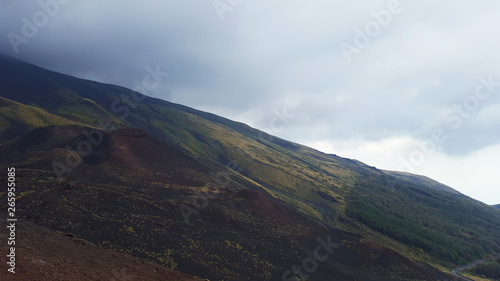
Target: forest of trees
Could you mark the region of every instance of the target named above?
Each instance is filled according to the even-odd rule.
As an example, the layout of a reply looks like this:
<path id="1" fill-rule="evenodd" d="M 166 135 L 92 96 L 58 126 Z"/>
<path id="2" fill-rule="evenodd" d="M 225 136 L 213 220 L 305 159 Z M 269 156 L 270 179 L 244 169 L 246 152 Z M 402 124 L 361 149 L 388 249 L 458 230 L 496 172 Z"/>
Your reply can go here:
<path id="1" fill-rule="evenodd" d="M 470 261 L 481 258 L 484 254 L 496 252 L 500 254 L 500 212 L 481 203 L 464 196 L 441 191 L 421 188 L 410 183 L 406 184 L 397 183 L 390 177 L 379 176 L 359 180 L 352 190 L 348 201 L 347 214 L 357 220 L 378 231 L 406 244 L 422 249 L 438 259 L 456 264 L 464 264 Z"/>
<path id="2" fill-rule="evenodd" d="M 500 280 L 500 257 L 495 260 L 491 260 L 486 263 L 481 264 L 468 270 L 468 272 L 474 275 L 484 278 L 492 279 L 496 280 Z"/>

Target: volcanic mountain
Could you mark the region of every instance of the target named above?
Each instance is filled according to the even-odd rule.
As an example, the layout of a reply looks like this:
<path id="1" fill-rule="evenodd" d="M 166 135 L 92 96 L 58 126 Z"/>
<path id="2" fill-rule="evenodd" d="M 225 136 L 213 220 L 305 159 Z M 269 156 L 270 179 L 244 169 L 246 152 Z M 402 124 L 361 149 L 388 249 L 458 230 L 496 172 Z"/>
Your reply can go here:
<path id="1" fill-rule="evenodd" d="M 208 113 L 157 99 L 145 97 L 121 87 L 76 78 L 3 57 L 0 66 L 0 131 L 3 141 L 0 147 L 0 167 L 16 167 L 18 182 L 18 215 L 34 223 L 80 237 L 103 248 L 115 249 L 191 275 L 212 280 L 291 280 L 306 275 L 312 280 L 459 280 L 441 271 L 481 258 L 485 254 L 500 254 L 500 214 L 490 207 L 437 182 L 421 176 L 380 170 L 360 162 L 325 153 L 272 136 L 243 124 Z"/>
<path id="2" fill-rule="evenodd" d="M 237 183 L 243 180 L 229 171 L 217 171 L 172 148 L 141 130 L 127 128 L 111 131 L 105 131 L 73 126 L 50 126 L 33 130 L 4 144 L 1 153 L 9 155 L 8 151 L 25 151 L 25 155 L 16 154 L 15 159 L 7 156 L 10 165 L 17 168 L 18 186 L 31 188 L 21 193 L 17 201 L 21 208 L 17 211 L 31 221 L 57 230 L 84 238 L 101 247 L 114 249 L 198 276 L 220 280 L 225 277 L 234 280 L 279 280 L 293 265 L 294 258 L 306 259 L 321 242 L 327 244 L 332 241 L 339 246 L 326 248 L 325 253 L 333 252 L 321 271 L 312 275 L 317 280 L 369 278 L 373 280 L 401 280 L 408 279 L 435 280 L 439 277 L 452 280 L 450 276 L 419 262 L 413 261 L 387 248 L 365 240 L 355 234 L 327 227 L 299 213 L 256 185 Z M 79 167 L 58 181 L 51 170 L 43 169 L 57 163 L 64 165 L 66 157 L 75 155 L 71 148 L 89 139 L 86 133 L 91 131 L 96 136 L 102 136 L 101 144 L 83 157 Z M 202 195 L 210 204 L 204 208 L 200 206 L 193 210 L 193 198 Z M 227 177 L 227 183 L 223 184 L 209 175 L 216 172 Z M 89 256 L 94 249 L 80 249 Z M 156 148 L 156 153 L 151 153 L 150 148 Z"/>

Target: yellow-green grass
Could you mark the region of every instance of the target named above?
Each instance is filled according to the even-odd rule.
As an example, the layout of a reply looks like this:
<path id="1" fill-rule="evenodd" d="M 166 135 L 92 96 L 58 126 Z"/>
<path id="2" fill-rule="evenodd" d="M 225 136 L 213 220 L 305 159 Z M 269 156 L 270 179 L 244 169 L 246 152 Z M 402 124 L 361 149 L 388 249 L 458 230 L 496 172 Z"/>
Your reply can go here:
<path id="1" fill-rule="evenodd" d="M 8 104 L 8 106 L 0 107 L 0 116 L 10 118 L 23 123 L 31 129 L 53 125 L 72 125 L 89 126 L 89 124 L 82 122 L 66 118 L 53 114 L 35 106 L 22 104 L 2 97 L 0 97 L 3 103 Z M 5 131 L 11 128 L 14 124 L 10 124 L 3 118 L 1 128 L 0 130 Z"/>

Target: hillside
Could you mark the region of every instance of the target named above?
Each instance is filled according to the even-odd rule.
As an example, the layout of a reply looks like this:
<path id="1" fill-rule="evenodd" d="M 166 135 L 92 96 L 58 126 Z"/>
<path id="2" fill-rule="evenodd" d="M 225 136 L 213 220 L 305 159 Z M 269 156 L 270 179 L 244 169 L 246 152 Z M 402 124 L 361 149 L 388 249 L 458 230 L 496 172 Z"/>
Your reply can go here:
<path id="1" fill-rule="evenodd" d="M 427 177 L 408 173 L 403 172 L 389 171 L 384 171 L 384 172 L 401 180 L 408 183 L 413 184 L 420 186 L 424 186 L 427 188 L 437 191 L 443 191 L 448 192 L 454 194 L 460 194 L 459 192 L 450 187 L 433 180 Z"/>
<path id="2" fill-rule="evenodd" d="M 5 274 L 9 265 L 1 263 L 2 280 L 17 281 L 25 281 L 64 280 L 70 281 L 87 280 L 138 280 L 151 281 L 155 280 L 174 281 L 203 281 L 201 279 L 185 275 L 150 262 L 115 251 L 104 249 L 71 234 L 58 233 L 47 228 L 28 222 L 20 221 L 17 225 L 18 246 L 16 250 L 23 254 L 18 255 L 17 264 L 22 265 L 18 267 L 15 274 L 10 274 L 7 278 Z M 2 243 L 1 251 L 7 253 L 7 244 Z"/>
<path id="3" fill-rule="evenodd" d="M 433 268 L 407 258 L 389 249 L 348 232 L 328 228 L 308 219 L 282 203 L 257 186 L 239 184 L 237 175 L 224 171 L 225 185 L 214 179 L 209 174 L 222 172 L 210 168 L 137 129 L 123 129 L 115 131 L 99 131 L 103 137 L 102 145 L 84 158 L 78 169 L 62 180 L 56 180 L 49 168 L 54 161 L 61 161 L 72 152 L 65 148 L 82 141 L 83 135 L 73 133 L 87 128 L 53 126 L 40 128 L 20 136 L 1 147 L 0 154 L 4 155 L 8 151 L 27 151 L 7 160 L 9 164 L 16 167 L 17 186 L 23 189 L 16 201 L 20 206 L 18 212 L 30 221 L 67 233 L 72 233 L 104 248 L 110 248 L 158 263 L 168 268 L 214 280 L 281 280 L 281 276 L 295 263 L 306 259 L 318 245 L 339 245 L 324 248 L 328 258 L 322 269 L 312 275 L 315 280 L 329 280 L 333 277 L 344 280 L 355 280 L 368 277 L 372 280 L 437 280 L 450 277 Z M 193 198 L 201 200 L 200 193 L 210 203 L 188 216 L 189 222 L 181 211 L 192 210 Z M 148 153 L 152 147 L 155 155 Z"/>
<path id="4" fill-rule="evenodd" d="M 346 236 L 346 249 L 361 249 L 368 244 L 370 249 L 361 250 L 363 256 L 375 248 L 388 249 L 398 257 L 392 262 L 400 265 L 410 258 L 450 268 L 476 259 L 487 253 L 500 253 L 500 215 L 488 206 L 459 193 L 451 188 L 424 177 L 380 170 L 357 161 L 323 153 L 307 147 L 271 136 L 243 124 L 183 106 L 152 98 L 124 102 L 119 96 L 130 96 L 130 89 L 79 79 L 1 57 L 0 92 L 4 102 L 0 104 L 0 115 L 4 121 L 1 132 L 7 142 L 0 147 L 2 165 L 16 164 L 24 172 L 32 191 L 25 197 L 29 202 L 27 218 L 53 228 L 70 230 L 84 237 L 89 236 L 110 247 L 126 247 L 132 254 L 172 266 L 194 275 L 220 276 L 225 273 L 232 276 L 253 276 L 246 270 L 241 270 L 234 259 L 252 260 L 264 275 L 253 278 L 273 278 L 277 268 L 283 269 L 304 257 L 304 245 L 293 241 L 312 239 L 332 229 Z M 330 270 L 341 276 L 362 276 L 374 268 L 372 274 L 383 279 L 396 274 L 373 260 L 351 262 L 352 250 L 348 250 Z M 74 149 L 87 138 L 83 133 L 98 129 L 138 128 L 113 131 L 101 131 L 102 139 L 77 167 L 68 167 L 67 156 L 75 154 L 67 146 Z M 12 113 L 12 106 L 28 106 L 46 120 L 42 125 Z M 205 208 L 194 208 L 193 199 L 201 194 L 210 202 Z M 195 226 L 185 225 L 181 210 L 195 212 L 191 217 Z M 274 221 L 305 221 L 272 228 L 268 222 Z M 263 258 L 255 257 L 274 244 L 279 245 Z M 114 230 L 102 237 L 105 232 L 94 232 L 105 224 Z M 431 273 L 424 280 L 437 280 L 435 271 L 418 270 Z M 401 277 L 416 278 L 412 270 L 403 271 Z M 157 238 L 167 226 L 173 231 L 161 239 Z M 148 237 L 146 245 L 136 244 L 137 237 Z M 210 269 L 208 260 L 217 260 L 218 267 Z M 166 248 L 163 254 L 155 252 L 159 244 Z M 213 239 L 221 236 L 233 238 L 222 242 Z M 49 210 L 39 205 L 44 202 L 51 202 Z M 365 273 L 353 273 L 344 267 L 357 269 Z M 190 250 L 204 249 L 194 257 Z M 412 267 L 421 267 L 419 263 L 408 260 Z M 318 279 L 329 275 L 318 270 Z M 143 215 L 152 223 L 143 224 Z M 280 262 L 287 256 L 291 261 Z M 58 126 L 36 129 L 48 125 Z M 227 251 L 227 258 L 220 251 Z M 202 240 L 207 235 L 212 239 Z"/>

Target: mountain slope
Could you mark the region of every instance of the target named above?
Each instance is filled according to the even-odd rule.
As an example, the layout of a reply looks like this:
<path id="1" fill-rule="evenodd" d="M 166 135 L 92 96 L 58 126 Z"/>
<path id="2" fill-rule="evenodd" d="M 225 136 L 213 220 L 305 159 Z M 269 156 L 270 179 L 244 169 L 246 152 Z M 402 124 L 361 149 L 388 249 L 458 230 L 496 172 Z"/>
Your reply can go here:
<path id="1" fill-rule="evenodd" d="M 496 205 L 495 205 L 492 207 L 499 209 L 500 209 L 500 204 Z"/>
<path id="2" fill-rule="evenodd" d="M 257 186 L 244 186 L 238 183 L 237 174 L 223 173 L 225 185 L 209 176 L 217 171 L 176 150 L 140 130 L 127 128 L 115 131 L 100 131 L 103 140 L 101 145 L 83 157 L 82 162 L 70 175 L 56 181 L 49 166 L 54 161 L 60 161 L 72 153 L 70 147 L 84 140 L 86 135 L 74 133 L 90 129 L 72 126 L 40 128 L 22 135 L 0 147 L 0 155 L 12 150 L 25 151 L 25 155 L 18 154 L 7 163 L 16 167 L 17 186 L 21 191 L 16 202 L 20 206 L 17 213 L 39 224 L 68 233 L 73 233 L 102 247 L 114 249 L 156 262 L 167 267 L 213 280 L 282 280 L 282 276 L 296 263 L 307 259 L 319 246 L 325 247 L 320 256 L 328 255 L 317 272 L 310 272 L 313 280 L 356 280 L 369 278 L 369 280 L 452 280 L 450 276 L 424 264 L 408 259 L 392 250 L 365 240 L 351 233 L 325 227 L 301 215 Z M 189 216 L 189 224 L 179 209 L 202 199 L 201 194 L 210 204 L 198 208 L 197 213 Z"/>
<path id="3" fill-rule="evenodd" d="M 9 136 L 16 136 L 24 132 L 40 127 L 52 125 L 78 125 L 82 126 L 87 124 L 76 120 L 73 120 L 50 113 L 45 110 L 38 107 L 23 104 L 1 97 L 0 98 L 0 134 L 6 138 Z"/>
<path id="4" fill-rule="evenodd" d="M 28 64 L 4 58 L 1 65 L 0 90 L 2 96 L 18 103 L 29 104 L 53 115 L 103 129 L 130 127 L 139 128 L 196 161 L 219 172 L 228 167 L 232 170 L 226 172 L 234 191 L 249 189 L 257 190 L 314 222 L 329 227 L 336 227 L 356 233 L 412 257 L 451 267 L 454 264 L 461 264 L 491 252 L 500 252 L 500 215 L 488 206 L 467 197 L 439 183 L 423 177 L 379 170 L 359 162 L 324 153 L 271 136 L 243 124 L 183 106 L 148 97 L 141 101 L 123 100 L 122 96 L 130 96 L 130 89 L 79 79 L 45 70 Z M 90 172 L 91 166 L 84 165 L 62 175 L 62 179 L 68 181 Z M 221 184 L 215 180 L 213 172 L 207 190 Z M 2 131 L 7 138 L 17 137 L 19 132 Z M 4 151 L 12 151 L 8 148 L 14 142 L 6 144 Z M 111 125 L 105 126 L 102 120 L 108 120 Z M 26 134 L 30 128 L 26 128 L 21 131 Z M 192 202 L 186 201 L 186 205 L 193 206 Z M 93 166 L 99 161 L 87 163 Z M 81 138 L 71 144 L 77 145 Z M 60 155 L 63 164 L 65 155 Z M 60 150 L 50 152 L 58 154 Z"/>
<path id="5" fill-rule="evenodd" d="M 412 174 L 403 172 L 387 171 L 383 171 L 386 173 L 399 179 L 408 183 L 410 183 L 437 191 L 443 191 L 448 192 L 454 194 L 460 194 L 459 192 L 450 187 L 435 181 L 427 177 Z"/>

